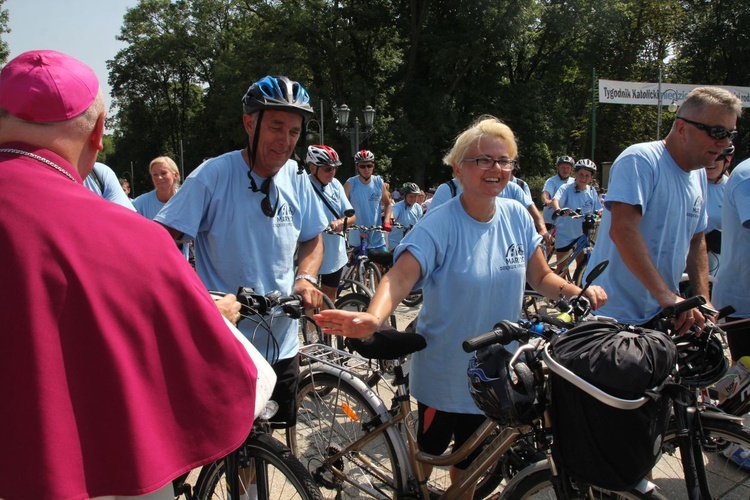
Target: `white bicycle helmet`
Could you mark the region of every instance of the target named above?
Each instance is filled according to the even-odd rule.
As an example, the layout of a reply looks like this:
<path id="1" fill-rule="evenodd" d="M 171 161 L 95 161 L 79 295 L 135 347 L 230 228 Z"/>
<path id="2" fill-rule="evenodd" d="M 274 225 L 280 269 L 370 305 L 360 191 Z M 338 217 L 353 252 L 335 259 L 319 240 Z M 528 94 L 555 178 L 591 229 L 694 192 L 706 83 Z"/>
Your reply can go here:
<path id="1" fill-rule="evenodd" d="M 308 147 L 305 163 L 308 164 L 313 164 L 317 166 L 340 166 L 342 163 L 337 152 L 329 146 L 323 145 L 312 145 Z"/>
<path id="2" fill-rule="evenodd" d="M 597 170 L 597 167 L 595 163 L 589 159 L 580 159 L 575 163 L 574 168 L 576 172 L 581 169 L 585 169 L 589 171 L 593 174 L 595 174 Z"/>
<path id="3" fill-rule="evenodd" d="M 354 158 L 355 164 L 358 163 L 370 161 L 373 162 L 375 161 L 375 155 L 371 151 L 363 149 L 356 153 Z"/>

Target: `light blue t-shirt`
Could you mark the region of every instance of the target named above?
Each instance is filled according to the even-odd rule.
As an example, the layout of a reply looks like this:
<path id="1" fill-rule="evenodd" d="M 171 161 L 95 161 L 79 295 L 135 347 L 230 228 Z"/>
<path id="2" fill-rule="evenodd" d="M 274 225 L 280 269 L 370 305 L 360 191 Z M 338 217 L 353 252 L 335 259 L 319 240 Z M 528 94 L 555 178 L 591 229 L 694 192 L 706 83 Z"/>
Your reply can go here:
<path id="1" fill-rule="evenodd" d="M 91 173 L 83 180 L 83 185 L 93 192 L 108 200 L 125 207 L 131 210 L 135 210 L 133 204 L 123 190 L 116 175 L 112 169 L 105 164 L 97 162 L 94 166 Z"/>
<path id="2" fill-rule="evenodd" d="M 721 178 L 719 183 L 707 182 L 707 206 L 708 222 L 705 232 L 708 233 L 714 230 L 722 230 L 722 211 L 725 188 L 727 183 L 728 177 L 724 174 Z"/>
<path id="3" fill-rule="evenodd" d="M 263 294 L 276 290 L 287 296 L 292 292 L 294 284 L 294 254 L 297 243 L 307 241 L 321 233 L 328 223 L 323 208 L 306 175 L 298 173 L 296 162 L 289 160 L 274 177 L 269 190 L 271 205 L 277 207 L 275 217 L 268 217 L 261 211 L 261 202 L 265 195 L 251 190 L 247 166 L 240 151 L 234 151 L 206 161 L 190 174 L 181 187 L 154 219 L 178 231 L 195 240 L 196 271 L 207 289 L 235 293 L 240 286 L 251 287 L 258 293 Z M 273 332 L 278 346 L 271 340 L 265 329 L 247 320 L 240 321 L 239 328 L 268 360 L 286 359 L 295 355 L 299 349 L 297 321 L 285 317 L 274 319 Z M 258 188 L 262 185 L 264 179 L 252 173 Z"/>
<path id="4" fill-rule="evenodd" d="M 554 197 L 558 190 L 564 185 L 574 183 L 574 178 L 570 175 L 566 180 L 562 180 L 558 174 L 546 179 L 543 189 L 545 191 L 549 194 L 550 198 Z M 543 208 L 543 216 L 545 224 L 554 224 L 552 217 L 554 210 L 546 204 Z"/>
<path id="5" fill-rule="evenodd" d="M 505 188 L 497 196 L 501 198 L 512 199 L 517 201 L 527 208 L 533 204 L 533 200 L 530 195 L 525 192 L 516 182 L 509 181 Z M 431 211 L 448 201 L 453 197 L 450 187 L 447 183 L 443 183 L 437 189 L 430 206 Z M 455 178 L 448 181 L 454 185 L 456 189 L 455 197 L 458 197 L 463 191 L 462 185 Z"/>
<path id="6" fill-rule="evenodd" d="M 315 190 L 325 197 L 328 202 L 337 213 L 335 216 L 328 207 L 323 202 L 323 209 L 329 223 L 344 216 L 344 212 L 352 208 L 341 183 L 335 178 L 329 184 L 324 187 L 310 174 L 308 177 Z M 346 243 L 345 238 L 337 234 L 331 234 L 323 233 L 323 240 L 325 251 L 324 257 L 318 274 L 324 275 L 332 273 L 342 268 L 347 263 Z"/>
<path id="7" fill-rule="evenodd" d="M 673 291 L 677 292 L 679 280 L 684 270 L 691 239 L 697 233 L 703 232 L 707 224 L 706 205 L 706 179 L 705 170 L 701 169 L 685 172 L 674 161 L 662 141 L 631 145 L 616 159 L 612 167 L 603 215 L 598 234 L 598 238 L 587 269 L 591 270 L 603 260 L 609 260 L 609 266 L 596 281 L 608 293 L 608 302 L 598 309 L 598 313 L 631 324 L 644 324 L 662 310 L 657 301 L 639 280 L 627 268 L 609 235 L 611 226 L 610 202 L 619 202 L 642 207 L 642 219 L 639 226 L 651 260 L 665 282 Z"/>
<path id="8" fill-rule="evenodd" d="M 478 222 L 467 214 L 457 197 L 441 206 L 440 216 L 426 216 L 405 237 L 395 251 L 396 261 L 407 249 L 417 260 L 421 268 L 421 277 L 415 287 L 423 290 L 424 302 L 418 318 L 417 330 L 427 340 L 427 348 L 413 355 L 410 382 L 412 393 L 418 401 L 443 411 L 478 414 L 482 413 L 472 400 L 468 390 L 467 369 L 470 356 L 462 350 L 461 343 L 467 339 L 491 330 L 496 323 L 504 319 L 515 321 L 520 317 L 528 261 L 541 242 L 528 211 L 518 203 L 502 198 L 496 198 L 496 212 L 492 220 L 486 223 Z"/>
<path id="9" fill-rule="evenodd" d="M 527 196 L 532 199 L 532 197 L 528 183 L 519 178 L 513 176 L 510 181 L 511 182 L 516 184 L 519 185 Z"/>
<path id="10" fill-rule="evenodd" d="M 153 220 L 160 211 L 166 204 L 166 203 L 159 200 L 155 190 L 153 190 L 137 197 L 133 202 L 135 209 L 139 214 L 151 220 Z M 189 260 L 189 246 L 187 242 L 177 244 L 178 248 L 185 258 Z"/>
<path id="11" fill-rule="evenodd" d="M 750 248 L 750 160 L 745 160 L 733 170 L 726 184 L 722 215 L 722 250 L 721 259 L 722 263 L 717 276 L 718 282 L 714 285 L 712 303 L 719 308 L 730 305 L 736 309 L 732 316 L 740 318 L 750 318 L 750 262 L 747 255 Z"/>
<path id="12" fill-rule="evenodd" d="M 421 206 L 415 202 L 411 207 L 407 207 L 405 201 L 403 200 L 394 205 L 392 209 L 392 216 L 395 221 L 404 226 L 407 229 L 397 228 L 393 228 L 388 237 L 388 246 L 389 250 L 393 251 L 403 238 L 409 227 L 415 225 L 421 218 L 423 214 Z"/>
<path id="13" fill-rule="evenodd" d="M 558 200 L 560 208 L 581 209 L 581 215 L 586 215 L 602 209 L 598 194 L 594 188 L 587 185 L 585 190 L 579 191 L 575 183 L 569 183 L 560 187 L 553 198 Z M 563 248 L 569 245 L 582 235 L 583 217 L 579 218 L 574 218 L 566 216 L 560 216 L 556 220 L 557 231 L 555 237 L 555 244 L 556 248 Z"/>
<path id="14" fill-rule="evenodd" d="M 358 225 L 369 226 L 382 226 L 382 220 L 380 206 L 383 194 L 383 187 L 384 181 L 380 176 L 372 175 L 369 184 L 363 184 L 358 176 L 351 177 L 346 181 L 351 185 L 350 196 L 350 202 L 355 211 L 356 219 Z M 386 243 L 384 233 L 380 232 L 371 231 L 367 233 L 367 248 L 373 248 L 384 247 Z M 349 243 L 355 247 L 360 245 L 360 232 L 352 229 L 349 233 Z"/>

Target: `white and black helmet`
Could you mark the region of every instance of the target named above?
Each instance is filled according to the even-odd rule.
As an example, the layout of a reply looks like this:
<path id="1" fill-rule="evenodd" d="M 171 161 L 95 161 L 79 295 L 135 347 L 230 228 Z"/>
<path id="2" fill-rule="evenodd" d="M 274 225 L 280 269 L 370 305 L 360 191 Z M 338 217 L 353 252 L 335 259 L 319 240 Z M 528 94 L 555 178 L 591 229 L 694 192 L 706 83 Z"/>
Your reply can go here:
<path id="1" fill-rule="evenodd" d="M 421 193 L 421 190 L 416 183 L 410 182 L 406 182 L 403 186 L 401 190 L 401 194 L 405 196 L 405 195 L 410 194 L 417 194 Z"/>
<path id="2" fill-rule="evenodd" d="M 354 159 L 355 163 L 368 162 L 368 161 L 375 162 L 375 155 L 369 150 L 364 149 L 359 151 L 355 154 Z"/>
<path id="3" fill-rule="evenodd" d="M 336 151 L 331 147 L 324 145 L 312 145 L 308 147 L 305 164 L 313 164 L 317 166 L 333 166 L 337 167 L 342 164 Z"/>
<path id="4" fill-rule="evenodd" d="M 592 160 L 588 159 L 580 159 L 575 163 L 574 168 L 576 172 L 581 169 L 585 169 L 589 171 L 593 174 L 595 174 L 597 170 L 597 166 Z"/>

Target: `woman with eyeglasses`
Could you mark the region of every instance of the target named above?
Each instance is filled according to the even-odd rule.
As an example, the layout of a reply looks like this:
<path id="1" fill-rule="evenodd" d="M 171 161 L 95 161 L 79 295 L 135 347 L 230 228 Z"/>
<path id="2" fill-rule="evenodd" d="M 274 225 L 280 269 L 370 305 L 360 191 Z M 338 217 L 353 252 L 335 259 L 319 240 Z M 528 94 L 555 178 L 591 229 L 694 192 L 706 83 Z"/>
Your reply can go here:
<path id="1" fill-rule="evenodd" d="M 484 116 L 461 133 L 444 159 L 463 186 L 463 192 L 437 208 L 430 208 L 431 215 L 424 218 L 407 234 L 396 249 L 394 266 L 383 278 L 367 311 L 360 313 L 337 310 L 322 311 L 316 318 L 327 333 L 360 338 L 368 338 L 386 321 L 399 303 L 412 289 L 422 288 L 425 300 L 417 320 L 417 331 L 427 339 L 427 348 L 413 355 L 410 376 L 410 388 L 419 405 L 418 440 L 421 448 L 428 453 L 441 454 L 453 439 L 457 450 L 486 418 L 470 396 L 466 375 L 470 355 L 462 352 L 461 341 L 490 330 L 500 320 L 517 320 L 521 314 L 521 304 L 526 281 L 546 296 L 570 298 L 581 292 L 580 288 L 565 281 L 550 270 L 539 245 L 542 239 L 537 233 L 531 216 L 521 204 L 498 196 L 508 183 L 517 153 L 516 141 L 512 130 L 497 118 Z M 586 294 L 595 309 L 606 301 L 606 295 L 600 287 L 589 287 Z M 476 456 L 478 451 L 450 470 L 453 478 L 467 467 Z"/>

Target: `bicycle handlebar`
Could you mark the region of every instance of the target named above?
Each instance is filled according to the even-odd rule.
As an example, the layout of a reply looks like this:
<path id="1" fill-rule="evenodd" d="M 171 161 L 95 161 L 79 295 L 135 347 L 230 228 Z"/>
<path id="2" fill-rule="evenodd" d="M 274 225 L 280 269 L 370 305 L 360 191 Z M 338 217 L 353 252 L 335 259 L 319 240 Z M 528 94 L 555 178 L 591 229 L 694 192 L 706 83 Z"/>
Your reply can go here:
<path id="1" fill-rule="evenodd" d="M 658 316 L 659 319 L 666 319 L 675 317 L 688 310 L 705 305 L 707 301 L 705 297 L 701 295 L 697 295 L 675 304 L 665 307 Z"/>
<path id="2" fill-rule="evenodd" d="M 491 331 L 466 340 L 462 343 L 462 347 L 465 352 L 470 353 L 486 346 L 497 343 L 498 344 L 506 345 L 515 340 L 523 339 L 531 335 L 529 330 L 521 327 L 506 320 L 497 323 Z"/>
<path id="3" fill-rule="evenodd" d="M 252 287 L 240 287 L 237 293 L 237 300 L 242 305 L 242 309 L 246 315 L 266 315 L 273 306 L 280 306 L 283 312 L 290 317 L 298 320 L 304 312 L 304 307 L 301 295 L 294 295 L 284 296 L 278 291 L 272 291 L 265 295 L 257 294 Z"/>

